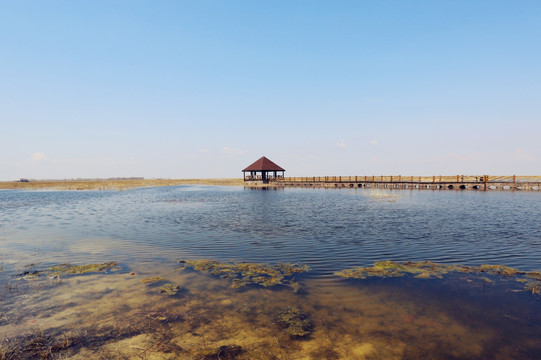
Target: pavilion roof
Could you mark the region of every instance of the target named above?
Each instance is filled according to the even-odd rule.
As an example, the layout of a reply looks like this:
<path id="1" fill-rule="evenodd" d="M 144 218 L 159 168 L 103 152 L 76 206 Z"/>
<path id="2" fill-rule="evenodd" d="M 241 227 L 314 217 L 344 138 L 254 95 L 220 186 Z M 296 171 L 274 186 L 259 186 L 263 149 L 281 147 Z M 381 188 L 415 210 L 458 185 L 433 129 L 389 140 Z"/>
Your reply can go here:
<path id="1" fill-rule="evenodd" d="M 284 171 L 286 170 L 282 168 L 264 156 L 263 156 L 252 164 L 243 170 L 242 171 Z"/>

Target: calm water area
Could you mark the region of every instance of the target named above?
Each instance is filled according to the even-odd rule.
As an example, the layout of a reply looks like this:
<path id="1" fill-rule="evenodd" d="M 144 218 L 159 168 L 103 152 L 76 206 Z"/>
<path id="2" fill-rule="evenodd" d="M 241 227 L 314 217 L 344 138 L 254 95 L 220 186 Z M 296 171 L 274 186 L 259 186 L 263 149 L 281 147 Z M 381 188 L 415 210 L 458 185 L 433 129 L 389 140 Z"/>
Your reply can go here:
<path id="1" fill-rule="evenodd" d="M 197 186 L 175 186 L 121 191 L 0 191 L 0 359 L 38 358 L 205 359 L 541 359 L 541 294 L 514 278 L 503 274 L 451 273 L 425 279 L 406 274 L 399 277 L 342 278 L 334 273 L 350 268 L 371 266 L 378 261 L 429 261 L 445 265 L 503 265 L 527 272 L 541 271 L 541 194 L 537 192 L 509 192 L 349 189 L 301 189 L 257 190 L 239 187 Z M 311 270 L 291 276 L 301 287 L 251 285 L 235 288 L 230 277 L 213 275 L 182 266 L 186 262 L 204 259 L 227 263 L 292 264 L 308 265 Z M 39 273 L 58 264 L 101 264 L 115 261 L 115 271 L 95 272 L 80 275 Z M 286 312 L 300 322 L 306 334 L 292 336 L 292 325 L 283 319 Z M 171 296 L 160 290 L 167 283 L 179 291 Z"/>

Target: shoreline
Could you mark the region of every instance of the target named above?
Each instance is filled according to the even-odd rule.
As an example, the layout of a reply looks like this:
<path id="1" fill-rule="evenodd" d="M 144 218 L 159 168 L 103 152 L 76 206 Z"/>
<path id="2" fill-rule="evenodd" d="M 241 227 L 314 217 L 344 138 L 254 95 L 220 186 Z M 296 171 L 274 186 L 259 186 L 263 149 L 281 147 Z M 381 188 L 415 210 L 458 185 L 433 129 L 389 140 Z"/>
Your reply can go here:
<path id="1" fill-rule="evenodd" d="M 435 180 L 429 181 L 425 179 L 419 178 L 419 182 L 393 181 L 392 176 L 390 181 L 386 179 L 366 181 L 351 177 L 335 177 L 327 179 L 317 178 L 288 178 L 284 181 L 264 183 L 260 181 L 245 181 L 241 178 L 184 179 L 144 179 L 140 178 L 128 179 L 88 179 L 66 180 L 32 180 L 27 182 L 17 181 L 0 181 L 0 190 L 65 190 L 69 191 L 84 190 L 127 190 L 137 188 L 188 185 L 231 186 L 239 186 L 251 188 L 282 188 L 287 187 L 326 188 L 368 188 L 386 190 L 397 190 L 401 189 L 416 190 L 466 190 L 489 191 L 499 190 L 524 191 L 539 191 L 541 187 L 540 177 L 524 179 L 516 182 L 504 181 L 481 182 L 477 181 L 441 182 Z"/>
<path id="2" fill-rule="evenodd" d="M 56 190 L 126 190 L 136 188 L 184 185 L 203 185 L 226 186 L 244 186 L 243 179 L 225 178 L 221 179 L 139 179 L 111 180 L 107 179 L 101 180 L 41 180 L 25 182 L 13 181 L 4 181 L 0 182 L 0 190 L 24 189 L 25 190 L 45 190 L 49 189 Z"/>

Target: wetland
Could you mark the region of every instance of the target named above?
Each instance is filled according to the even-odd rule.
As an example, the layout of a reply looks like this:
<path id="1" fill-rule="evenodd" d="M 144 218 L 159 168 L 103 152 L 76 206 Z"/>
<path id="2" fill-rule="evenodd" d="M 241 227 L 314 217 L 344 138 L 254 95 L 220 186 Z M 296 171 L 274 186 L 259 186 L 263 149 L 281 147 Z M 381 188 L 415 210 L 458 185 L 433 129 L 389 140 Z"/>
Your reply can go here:
<path id="1" fill-rule="evenodd" d="M 115 191 L 56 191 L 0 190 L 0 359 L 456 359 L 536 359 L 541 357 L 541 225 L 541 195 L 534 193 L 437 192 L 404 190 L 375 193 L 367 189 L 298 189 L 257 190 L 226 186 L 183 185 Z"/>

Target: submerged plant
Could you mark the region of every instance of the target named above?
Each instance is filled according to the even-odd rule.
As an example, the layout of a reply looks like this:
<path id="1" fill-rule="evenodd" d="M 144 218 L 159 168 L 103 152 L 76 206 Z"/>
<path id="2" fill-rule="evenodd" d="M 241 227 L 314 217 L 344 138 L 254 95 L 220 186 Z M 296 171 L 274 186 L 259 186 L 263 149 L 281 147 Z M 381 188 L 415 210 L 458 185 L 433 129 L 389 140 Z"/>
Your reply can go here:
<path id="1" fill-rule="evenodd" d="M 525 290 L 532 293 L 532 295 L 539 294 L 541 294 L 541 282 L 537 281 L 533 281 L 535 282 L 527 282 L 525 285 Z"/>
<path id="2" fill-rule="evenodd" d="M 25 271 L 25 272 L 16 275 L 14 276 L 22 277 L 27 280 L 31 280 L 40 278 L 40 276 L 44 275 L 53 277 L 57 278 L 62 275 L 81 275 L 90 273 L 103 272 L 111 271 L 111 272 L 119 270 L 119 265 L 115 262 L 106 262 L 108 263 L 82 265 L 62 264 L 55 265 L 42 270 Z"/>
<path id="3" fill-rule="evenodd" d="M 166 279 L 162 277 L 158 276 L 153 276 L 141 280 L 142 283 L 147 284 L 155 283 L 159 282 L 166 281 Z"/>
<path id="4" fill-rule="evenodd" d="M 217 359 L 224 360 L 233 360 L 237 358 L 243 351 L 241 345 L 223 345 L 216 349 L 204 349 L 200 350 L 196 357 L 197 359 L 206 360 L 213 360 Z"/>
<path id="5" fill-rule="evenodd" d="M 533 279 L 541 281 L 541 272 L 536 271 L 532 271 L 530 272 L 526 272 L 525 275 L 530 278 Z"/>
<path id="6" fill-rule="evenodd" d="M 177 285 L 165 278 L 160 276 L 153 276 L 141 280 L 142 283 L 155 289 L 158 284 L 163 285 L 159 289 L 159 294 L 164 294 L 170 296 L 175 296 L 180 290 L 180 286 Z"/>
<path id="7" fill-rule="evenodd" d="M 376 263 L 371 267 L 356 267 L 336 272 L 335 275 L 348 278 L 366 279 L 370 277 L 379 277 L 383 278 L 394 277 L 399 277 L 407 275 L 414 275 L 415 278 L 425 279 L 430 278 L 441 278 L 450 272 L 469 273 L 481 275 L 482 274 L 489 274 L 495 276 L 501 276 L 513 278 L 516 282 L 523 283 L 525 290 L 534 294 L 541 294 L 541 272 L 534 271 L 528 272 L 521 271 L 504 265 L 482 265 L 478 266 L 450 265 L 440 264 L 427 261 L 414 262 L 414 261 L 397 262 L 389 261 L 381 261 Z M 486 283 L 493 283 L 494 281 L 482 275 L 480 279 Z"/>
<path id="8" fill-rule="evenodd" d="M 119 270 L 119 265 L 115 262 L 106 262 L 108 263 L 96 264 L 78 265 L 64 264 L 60 264 L 49 268 L 44 271 L 51 273 L 56 273 L 63 274 L 76 275 L 96 272 L 115 271 Z"/>
<path id="9" fill-rule="evenodd" d="M 481 265 L 478 269 L 479 272 L 484 272 L 492 274 L 508 276 L 522 275 L 525 273 L 513 268 L 512 268 L 502 265 Z"/>
<path id="10" fill-rule="evenodd" d="M 289 307 L 284 309 L 279 313 L 278 318 L 278 322 L 285 330 L 291 337 L 303 337 L 309 335 L 312 331 L 312 323 L 308 316 L 298 309 L 293 307 Z"/>
<path id="11" fill-rule="evenodd" d="M 376 262 L 373 267 L 359 267 L 348 269 L 335 273 L 336 275 L 349 278 L 356 278 L 365 279 L 369 277 L 400 277 L 406 274 L 417 274 L 417 277 L 422 278 L 427 278 L 439 275 L 438 270 L 441 270 L 434 263 L 428 262 L 419 263 L 407 262 L 400 263 L 387 260 L 385 261 Z"/>
<path id="12" fill-rule="evenodd" d="M 160 293 L 163 294 L 170 296 L 174 296 L 175 295 L 180 291 L 180 287 L 177 285 L 171 284 L 167 284 L 160 288 Z"/>
<path id="13" fill-rule="evenodd" d="M 296 283 L 292 277 L 294 273 L 306 272 L 310 270 L 308 266 L 304 265 L 281 263 L 274 265 L 251 263 L 224 263 L 212 260 L 203 259 L 201 260 L 180 260 L 179 262 L 185 266 L 181 268 L 190 267 L 197 271 L 232 280 L 231 288 L 238 288 L 250 285 L 257 285 L 265 287 L 270 287 L 278 285 L 284 285 L 289 286 L 295 291 L 300 290 L 300 284 Z"/>

